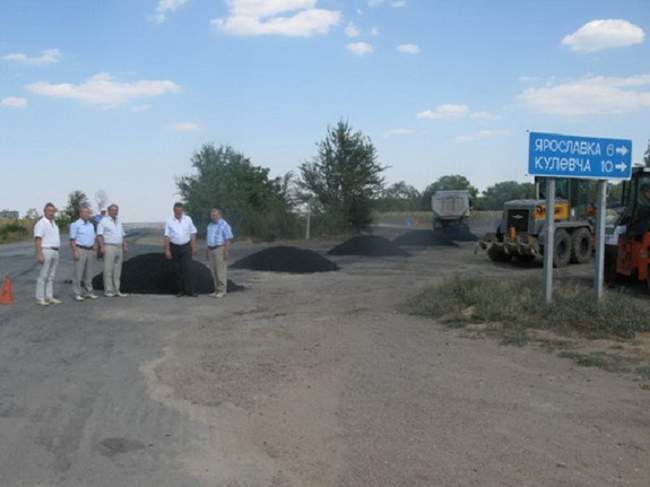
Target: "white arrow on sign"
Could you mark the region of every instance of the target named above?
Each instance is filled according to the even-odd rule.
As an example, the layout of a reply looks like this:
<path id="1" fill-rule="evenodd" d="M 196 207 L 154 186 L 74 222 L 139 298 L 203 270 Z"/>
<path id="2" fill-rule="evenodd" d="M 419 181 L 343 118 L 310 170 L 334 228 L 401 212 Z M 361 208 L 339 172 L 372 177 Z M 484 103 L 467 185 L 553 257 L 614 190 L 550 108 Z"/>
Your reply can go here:
<path id="1" fill-rule="evenodd" d="M 624 146 L 622 146 L 615 149 L 616 153 L 621 155 L 624 156 L 630 151 Z"/>
<path id="2" fill-rule="evenodd" d="M 615 168 L 622 172 L 625 172 L 627 165 L 624 163 L 620 163 L 615 165 Z"/>

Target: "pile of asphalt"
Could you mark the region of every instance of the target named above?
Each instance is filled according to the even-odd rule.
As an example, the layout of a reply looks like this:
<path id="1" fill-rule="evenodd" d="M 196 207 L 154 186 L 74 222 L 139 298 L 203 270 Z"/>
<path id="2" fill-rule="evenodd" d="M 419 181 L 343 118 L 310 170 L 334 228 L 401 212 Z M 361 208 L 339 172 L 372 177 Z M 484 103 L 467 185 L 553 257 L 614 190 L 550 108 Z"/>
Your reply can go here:
<path id="1" fill-rule="evenodd" d="M 467 229 L 467 227 L 459 226 L 451 226 L 444 228 L 435 230 L 434 233 L 442 236 L 447 237 L 454 241 L 460 242 L 473 241 L 478 241 L 478 237 Z"/>
<path id="2" fill-rule="evenodd" d="M 277 246 L 268 248 L 258 252 L 239 260 L 232 265 L 233 268 L 240 268 L 261 271 L 283 272 L 300 274 L 333 271 L 339 270 L 338 266 L 329 260 L 314 251 L 295 247 L 285 246 Z"/>
<path id="3" fill-rule="evenodd" d="M 166 259 L 163 253 L 148 253 L 131 258 L 123 263 L 121 279 L 121 292 L 136 294 L 176 294 L 178 290 L 176 278 L 178 268 L 175 263 Z M 200 262 L 192 261 L 192 270 L 194 277 L 194 291 L 198 294 L 209 294 L 214 292 L 214 285 L 210 270 Z M 93 287 L 97 290 L 103 290 L 103 272 L 93 278 Z M 245 288 L 228 279 L 227 292 L 239 291 Z"/>
<path id="4" fill-rule="evenodd" d="M 356 236 L 333 248 L 327 252 L 330 255 L 353 255 L 377 257 L 390 256 L 407 256 L 411 255 L 394 243 L 383 237 L 367 235 Z"/>
<path id="5" fill-rule="evenodd" d="M 451 238 L 444 233 L 430 230 L 412 230 L 396 237 L 392 242 L 397 245 L 402 246 L 447 246 L 458 247 L 458 244 Z"/>

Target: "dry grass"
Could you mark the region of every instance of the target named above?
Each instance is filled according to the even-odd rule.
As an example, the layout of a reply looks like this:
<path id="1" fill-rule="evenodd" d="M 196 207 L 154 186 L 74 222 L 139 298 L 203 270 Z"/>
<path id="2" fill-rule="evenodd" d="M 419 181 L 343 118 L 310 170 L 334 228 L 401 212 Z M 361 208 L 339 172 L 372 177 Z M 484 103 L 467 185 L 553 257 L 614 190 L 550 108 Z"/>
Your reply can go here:
<path id="1" fill-rule="evenodd" d="M 21 220 L 14 220 L 0 219 L 0 243 L 5 243 L 24 240 L 29 238 L 34 223 L 30 220 L 23 219 Z"/>

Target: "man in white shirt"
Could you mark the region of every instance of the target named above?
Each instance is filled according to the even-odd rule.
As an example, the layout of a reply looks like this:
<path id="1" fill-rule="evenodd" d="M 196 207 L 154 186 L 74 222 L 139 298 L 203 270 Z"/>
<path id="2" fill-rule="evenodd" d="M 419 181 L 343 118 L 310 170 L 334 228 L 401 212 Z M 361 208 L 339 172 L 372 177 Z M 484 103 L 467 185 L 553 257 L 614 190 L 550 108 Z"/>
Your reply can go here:
<path id="1" fill-rule="evenodd" d="M 96 240 L 95 229 L 91 217 L 91 210 L 88 206 L 80 209 L 80 218 L 70 225 L 69 237 L 74 263 L 74 272 L 73 285 L 74 299 L 77 301 L 83 301 L 87 298 L 93 300 L 98 298 L 93 292 L 92 283 L 96 253 Z"/>
<path id="2" fill-rule="evenodd" d="M 121 273 L 124 253 L 128 252 L 128 247 L 125 237 L 125 232 L 121 222 L 118 218 L 119 208 L 117 204 L 111 204 L 107 209 L 109 215 L 103 217 L 98 224 L 97 229 L 97 239 L 101 252 L 104 256 L 104 273 L 103 271 L 105 296 L 110 297 L 124 297 L 128 295 L 121 292 Z"/>
<path id="3" fill-rule="evenodd" d="M 227 292 L 227 283 L 228 257 L 233 236 L 232 230 L 230 226 L 222 216 L 222 211 L 217 208 L 213 208 L 210 213 L 210 222 L 207 227 L 206 234 L 207 254 L 211 271 L 213 278 L 215 290 L 213 297 L 220 298 L 224 297 Z"/>
<path id="4" fill-rule="evenodd" d="M 56 208 L 52 203 L 47 203 L 43 209 L 44 216 L 34 225 L 34 234 L 36 254 L 36 258 L 41 267 L 39 275 L 36 284 L 36 296 L 37 304 L 44 306 L 52 304 L 61 304 L 60 300 L 54 298 L 54 292 L 53 285 L 59 260 L 60 236 L 59 229 L 54 219 Z"/>
<path id="5" fill-rule="evenodd" d="M 164 250 L 166 258 L 175 262 L 177 267 L 177 284 L 179 297 L 184 295 L 196 297 L 197 295 L 194 289 L 194 281 L 191 269 L 192 261 L 192 256 L 196 254 L 196 236 L 197 230 L 192 221 L 191 217 L 184 214 L 184 207 L 182 203 L 176 202 L 173 208 L 174 216 L 166 222 L 164 233 Z"/>

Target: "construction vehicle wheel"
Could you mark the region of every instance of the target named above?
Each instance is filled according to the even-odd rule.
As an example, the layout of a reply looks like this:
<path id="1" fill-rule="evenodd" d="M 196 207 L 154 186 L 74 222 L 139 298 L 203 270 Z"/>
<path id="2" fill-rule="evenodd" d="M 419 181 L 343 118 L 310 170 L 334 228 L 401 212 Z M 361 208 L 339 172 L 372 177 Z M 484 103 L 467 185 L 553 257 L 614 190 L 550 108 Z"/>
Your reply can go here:
<path id="1" fill-rule="evenodd" d="M 509 262 L 512 258 L 512 254 L 507 253 L 500 248 L 493 245 L 489 247 L 487 253 L 489 258 L 494 262 Z"/>
<path id="2" fill-rule="evenodd" d="M 591 233 L 587 228 L 580 228 L 575 230 L 571 236 L 571 262 L 576 263 L 585 263 L 591 260 L 593 249 L 593 245 Z"/>
<path id="3" fill-rule="evenodd" d="M 535 260 L 535 256 L 533 255 L 523 254 L 517 254 L 515 257 L 517 261 L 523 263 L 527 264 L 531 263 Z"/>
<path id="4" fill-rule="evenodd" d="M 571 245 L 571 238 L 568 232 L 563 229 L 558 229 L 555 234 L 555 246 L 553 258 L 554 267 L 560 268 L 568 265 L 570 261 L 572 252 Z"/>

